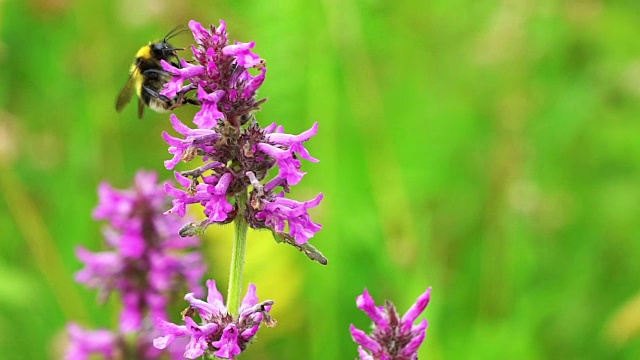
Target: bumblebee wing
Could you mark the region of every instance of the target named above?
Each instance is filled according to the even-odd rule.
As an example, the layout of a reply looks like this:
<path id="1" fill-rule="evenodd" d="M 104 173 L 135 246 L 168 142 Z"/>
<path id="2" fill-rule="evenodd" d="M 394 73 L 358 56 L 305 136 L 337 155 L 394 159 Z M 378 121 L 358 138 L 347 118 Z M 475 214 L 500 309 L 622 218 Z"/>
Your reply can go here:
<path id="1" fill-rule="evenodd" d="M 121 112 L 124 108 L 130 101 L 132 97 L 134 91 L 136 80 L 136 75 L 138 71 L 137 67 L 131 74 L 127 82 L 124 87 L 120 92 L 117 98 L 116 103 L 116 111 Z"/>
<path id="2" fill-rule="evenodd" d="M 144 113 L 145 105 L 141 98 L 139 98 L 138 101 L 138 118 L 141 119 L 142 119 Z"/>

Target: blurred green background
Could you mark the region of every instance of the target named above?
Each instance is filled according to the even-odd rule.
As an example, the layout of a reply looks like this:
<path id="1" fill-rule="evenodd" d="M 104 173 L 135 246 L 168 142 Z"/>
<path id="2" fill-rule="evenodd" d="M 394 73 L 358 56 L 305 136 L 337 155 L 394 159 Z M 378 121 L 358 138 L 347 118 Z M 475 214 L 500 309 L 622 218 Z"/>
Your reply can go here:
<path id="1" fill-rule="evenodd" d="M 325 226 L 312 241 L 330 260 L 325 268 L 261 233 L 250 234 L 245 280 L 257 283 L 260 299 L 274 298 L 277 327 L 264 330 L 242 359 L 353 359 L 357 353 L 348 330 L 350 322 L 365 329 L 370 320 L 355 307 L 355 298 L 366 286 L 378 302 L 390 298 L 403 312 L 427 286 L 433 286 L 432 301 L 425 313 L 431 324 L 419 357 L 426 359 L 639 359 L 640 353 L 640 37 L 640 5 L 637 1 L 545 0 L 464 1 L 456 0 L 393 1 L 137 1 L 3 0 L 0 11 L 0 358 L 56 359 L 64 340 L 63 325 L 72 319 L 90 327 L 115 327 L 117 300 L 102 308 L 95 304 L 95 293 L 73 282 L 72 275 L 81 267 L 72 250 L 79 243 L 97 251 L 102 245 L 100 226 L 89 215 L 97 202 L 97 184 L 106 179 L 118 188 L 129 187 L 138 168 L 155 169 L 164 180 L 172 177 L 161 162 L 169 157 L 159 133 L 170 128 L 167 115 L 149 112 L 138 121 L 133 104 L 120 115 L 114 111 L 115 96 L 126 81 L 129 64 L 138 48 L 192 18 L 208 25 L 226 19 L 232 39 L 257 42 L 256 51 L 267 61 L 269 72 L 260 94 L 270 98 L 256 118 L 264 125 L 276 121 L 295 134 L 319 121 L 320 131 L 307 147 L 322 162 L 302 164 L 308 174 L 292 196 L 303 201 L 322 191 L 326 198 L 312 216 Z M 226 284 L 232 226 L 208 230 L 206 245 L 212 267 L 209 276 Z M 186 123 L 194 108 L 178 108 L 177 113 Z M 175 45 L 188 45 L 189 35 L 176 37 Z"/>

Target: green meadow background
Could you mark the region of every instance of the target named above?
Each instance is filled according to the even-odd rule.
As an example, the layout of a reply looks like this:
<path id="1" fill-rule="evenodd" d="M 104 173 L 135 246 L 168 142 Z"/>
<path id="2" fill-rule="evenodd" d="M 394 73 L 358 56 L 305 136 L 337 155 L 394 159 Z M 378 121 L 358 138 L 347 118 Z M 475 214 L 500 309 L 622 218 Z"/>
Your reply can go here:
<path id="1" fill-rule="evenodd" d="M 116 95 L 127 79 L 128 68 L 137 48 L 194 18 L 206 25 L 226 19 L 232 40 L 257 42 L 255 50 L 268 62 L 268 77 L 259 94 L 270 99 L 256 117 L 262 125 L 277 121 L 292 133 L 300 133 L 319 121 L 319 134 L 306 144 L 319 163 L 304 162 L 305 179 L 294 189 L 292 197 L 304 201 L 323 191 L 325 200 L 312 214 L 324 227 L 311 242 L 330 259 L 325 268 L 261 232 L 250 234 L 245 281 L 257 283 L 260 299 L 274 299 L 277 328 L 261 330 L 258 340 L 240 359 L 355 359 L 357 352 L 348 330 L 350 323 L 365 329 L 370 320 L 355 307 L 355 298 L 366 286 L 379 303 L 389 298 L 404 312 L 421 292 L 432 285 L 432 301 L 425 313 L 431 325 L 419 355 L 423 359 L 640 359 L 640 3 L 636 1 L 425 0 L 419 1 L 137 1 L 5 0 L 0 2 L 0 359 L 58 359 L 65 342 L 64 325 L 71 320 L 92 328 L 117 326 L 118 297 L 101 307 L 95 303 L 96 294 L 73 282 L 73 273 L 82 268 L 73 251 L 80 243 L 93 250 L 104 249 L 99 224 L 92 220 L 99 182 L 108 181 L 118 188 L 129 187 L 138 168 L 158 171 L 162 180 L 173 177 L 162 165 L 169 156 L 160 132 L 170 129 L 168 115 L 149 112 L 139 121 L 133 104 L 119 114 L 113 109 Z M 226 288 L 233 226 L 208 229 L 205 238 L 209 275 Z M 197 109 L 182 107 L 176 113 L 186 123 Z M 174 38 L 177 47 L 189 44 L 188 34 Z"/>

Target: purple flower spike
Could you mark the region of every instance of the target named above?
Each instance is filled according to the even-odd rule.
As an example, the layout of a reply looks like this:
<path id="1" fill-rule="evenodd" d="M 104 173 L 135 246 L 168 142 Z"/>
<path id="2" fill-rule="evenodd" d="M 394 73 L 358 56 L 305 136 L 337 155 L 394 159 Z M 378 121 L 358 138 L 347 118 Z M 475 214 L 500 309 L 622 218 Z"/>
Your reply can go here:
<path id="1" fill-rule="evenodd" d="M 214 280 L 207 280 L 208 293 L 207 301 L 199 300 L 191 294 L 186 294 L 185 299 L 189 302 L 190 306 L 199 316 L 201 320 L 200 325 L 190 316 L 184 316 L 186 327 L 166 322 L 160 322 L 158 326 L 162 335 L 154 340 L 154 347 L 163 348 L 178 338 L 190 337 L 190 343 L 185 347 L 184 357 L 194 359 L 203 355 L 214 356 L 224 359 L 233 359 L 247 348 L 253 339 L 261 322 L 270 327 L 275 325 L 275 320 L 271 318 L 269 312 L 274 302 L 269 300 L 258 303 L 258 299 L 255 293 L 255 285 L 251 284 L 240 309 L 241 316 L 234 317 L 230 314 L 223 302 L 222 296 L 217 289 Z"/>
<path id="2" fill-rule="evenodd" d="M 358 296 L 356 301 L 357 307 L 365 312 L 373 321 L 373 332 L 368 336 L 364 331 L 357 329 L 352 323 L 350 330 L 353 340 L 360 345 L 358 351 L 361 360 L 380 360 L 384 359 L 405 360 L 417 360 L 417 353 L 418 349 L 426 337 L 426 331 L 428 324 L 426 319 L 415 325 L 413 323 L 429 304 L 431 288 L 429 287 L 416 301 L 401 319 L 393 304 L 388 300 L 384 306 L 376 306 L 373 299 L 365 288 L 362 295 Z"/>
<path id="3" fill-rule="evenodd" d="M 311 128 L 297 135 L 284 133 L 284 127 L 273 124 L 262 129 L 254 116 L 266 99 L 257 99 L 257 94 L 267 75 L 266 62 L 253 52 L 254 42 L 230 42 L 225 23 L 221 20 L 219 26 L 204 26 L 192 20 L 189 25 L 196 43 L 190 47 L 194 61 L 181 61 L 181 69 L 163 62 L 163 69 L 172 74 L 172 80 L 164 87 L 167 94 L 184 98 L 202 106 L 193 119 L 196 129 L 186 126 L 175 115 L 171 115 L 171 123 L 178 136 L 163 133 L 163 138 L 168 144 L 172 158 L 165 161 L 165 168 L 172 170 L 182 161 L 188 162 L 197 158 L 203 165 L 181 173 L 178 180 L 183 189 L 167 186 L 167 194 L 174 198 L 172 208 L 167 212 L 185 215 L 188 204 L 202 205 L 205 218 L 185 225 L 180 233 L 185 236 L 201 232 L 212 223 L 225 224 L 242 215 L 253 229 L 271 229 L 278 241 L 285 241 L 303 250 L 306 255 L 322 264 L 327 261 L 310 243 L 300 248 L 321 229 L 321 225 L 312 221 L 306 210 L 319 204 L 322 195 L 308 202 L 299 202 L 285 198 L 291 187 L 301 182 L 306 173 L 302 169 L 302 159 L 313 162 L 318 162 L 303 145 L 318 133 L 318 123 L 314 123 Z M 277 169 L 277 180 L 268 178 L 273 168 Z M 239 202 L 248 192 L 250 199 L 243 204 Z"/>
<path id="4" fill-rule="evenodd" d="M 100 201 L 94 213 L 97 218 L 109 220 L 110 224 L 105 231 L 109 245 L 113 248 L 108 251 L 93 253 L 81 247 L 76 250 L 78 257 L 86 266 L 76 274 L 76 280 L 100 291 L 100 299 L 104 300 L 114 291 L 119 292 L 124 305 L 119 328 L 124 333 L 137 332 L 141 330 L 144 318 L 148 315 L 166 320 L 165 307 L 172 295 L 183 290 L 182 286 L 186 285 L 194 293 L 201 293 L 200 281 L 206 269 L 198 252 L 189 252 L 190 247 L 199 245 L 198 239 L 188 240 L 177 235 L 181 226 L 179 218 L 164 216 L 163 212 L 167 199 L 164 188 L 168 187 L 174 189 L 168 184 L 158 183 L 156 173 L 139 172 L 136 177 L 133 190 L 116 190 L 107 184 L 102 184 L 99 191 Z M 177 212 L 184 211 L 184 205 L 174 203 Z"/>

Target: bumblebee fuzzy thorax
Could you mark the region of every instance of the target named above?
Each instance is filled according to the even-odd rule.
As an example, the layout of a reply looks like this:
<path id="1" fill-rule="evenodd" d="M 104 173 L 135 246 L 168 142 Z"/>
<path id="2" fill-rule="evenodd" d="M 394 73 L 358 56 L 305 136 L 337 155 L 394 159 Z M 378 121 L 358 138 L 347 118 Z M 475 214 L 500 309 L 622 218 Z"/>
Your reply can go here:
<path id="1" fill-rule="evenodd" d="M 140 48 L 136 54 L 136 59 L 141 58 L 149 59 L 152 58 L 151 53 L 151 47 L 152 43 L 149 44 Z"/>
<path id="2" fill-rule="evenodd" d="M 136 54 L 136 58 L 132 66 L 131 72 L 133 75 L 134 68 L 138 68 L 143 73 L 148 69 L 162 70 L 160 63 L 161 59 L 170 62 L 177 61 L 177 49 L 165 41 L 162 42 L 152 42 L 147 45 L 140 48 Z"/>

